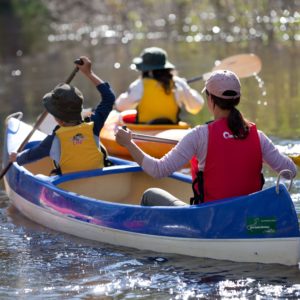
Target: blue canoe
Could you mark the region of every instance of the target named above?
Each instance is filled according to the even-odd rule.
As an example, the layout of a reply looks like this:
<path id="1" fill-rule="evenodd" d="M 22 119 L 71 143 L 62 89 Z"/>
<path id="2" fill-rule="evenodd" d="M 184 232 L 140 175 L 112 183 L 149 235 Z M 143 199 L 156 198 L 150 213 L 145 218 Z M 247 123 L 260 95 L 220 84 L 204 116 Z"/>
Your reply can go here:
<path id="1" fill-rule="evenodd" d="M 298 218 L 291 198 L 283 183 L 250 195 L 218 201 L 197 206 L 177 207 L 143 207 L 139 205 L 142 192 L 149 187 L 162 187 L 180 198 L 189 201 L 191 194 L 191 177 L 176 172 L 170 177 L 158 180 L 147 175 L 135 163 L 111 157 L 115 165 L 107 168 L 56 176 L 47 176 L 53 167 L 49 158 L 21 167 L 14 163 L 5 176 L 5 187 L 12 204 L 24 215 L 35 222 L 58 231 L 101 242 L 163 253 L 174 253 L 193 256 L 244 262 L 277 263 L 288 265 L 297 265 L 300 257 L 300 238 Z M 3 165 L 7 164 L 8 152 L 16 150 L 30 131 L 32 127 L 15 118 L 10 118 L 7 122 L 3 155 Z M 32 147 L 46 135 L 37 130 L 26 147 Z"/>

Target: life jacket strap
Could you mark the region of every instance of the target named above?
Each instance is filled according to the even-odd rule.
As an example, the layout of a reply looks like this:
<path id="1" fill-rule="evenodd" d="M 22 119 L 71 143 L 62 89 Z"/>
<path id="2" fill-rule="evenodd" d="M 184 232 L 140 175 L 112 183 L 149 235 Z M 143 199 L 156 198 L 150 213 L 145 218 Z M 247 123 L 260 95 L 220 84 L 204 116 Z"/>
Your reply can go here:
<path id="1" fill-rule="evenodd" d="M 100 144 L 100 149 L 103 154 L 104 164 L 105 168 L 106 167 L 114 165 L 114 163 L 108 159 L 108 153 L 105 147 L 101 142 Z"/>
<path id="2" fill-rule="evenodd" d="M 262 190 L 265 183 L 265 180 L 264 175 L 265 174 L 261 173 L 261 188 Z"/>
<path id="3" fill-rule="evenodd" d="M 204 184 L 203 175 L 203 171 L 200 171 L 196 173 L 196 177 L 192 183 L 192 187 L 194 195 L 194 197 L 191 197 L 190 200 L 190 205 L 197 205 L 204 202 Z M 196 185 L 199 188 L 197 189 L 196 190 Z"/>
<path id="4" fill-rule="evenodd" d="M 54 168 L 55 169 L 52 169 L 49 176 L 62 175 L 61 169 L 59 165 L 53 160 Z"/>

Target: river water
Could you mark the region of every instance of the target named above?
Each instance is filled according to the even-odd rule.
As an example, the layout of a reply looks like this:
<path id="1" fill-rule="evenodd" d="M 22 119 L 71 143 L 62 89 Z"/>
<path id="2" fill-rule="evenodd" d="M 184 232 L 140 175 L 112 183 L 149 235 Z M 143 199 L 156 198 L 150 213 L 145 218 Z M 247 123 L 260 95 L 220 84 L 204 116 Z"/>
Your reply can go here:
<path id="1" fill-rule="evenodd" d="M 9 205 L 6 195 L 3 191 L 1 195 L 0 224 L 0 283 L 0 299 L 7 299 L 181 299 L 300 299 L 300 270 L 295 266 L 285 266 L 273 264 L 239 263 L 190 257 L 171 254 L 165 254 L 142 251 L 92 242 L 49 230 L 30 221 Z M 300 202 L 296 199 L 297 212 L 300 213 Z M 291 195 L 298 198 L 299 191 Z"/>
<path id="2" fill-rule="evenodd" d="M 156 253 L 109 245 L 77 238 L 69 235 L 53 231 L 28 220 L 10 204 L 5 191 L 0 190 L 0 299 L 154 299 L 300 299 L 300 271 L 297 266 L 284 266 L 276 264 L 237 263 L 233 262 L 190 257 L 172 254 Z M 283 153 L 295 153 L 299 151 L 297 144 L 290 140 L 279 138 L 273 140 Z M 297 176 L 290 193 L 300 217 L 300 182 Z M 276 184 L 276 176 L 265 167 L 266 187 Z"/>
<path id="3" fill-rule="evenodd" d="M 290 267 L 272 264 L 237 263 L 142 251 L 92 242 L 49 230 L 28 220 L 12 207 L 1 183 L 0 200 L 0 299 L 208 299 L 300 299 L 300 272 L 297 266 Z M 25 121 L 32 123 L 43 110 L 40 98 L 57 84 L 65 80 L 73 69 L 73 60 L 81 55 L 88 55 L 92 59 L 95 72 L 112 85 L 117 95 L 127 89 L 129 83 L 137 77 L 137 73 L 130 69 L 131 59 L 138 55 L 145 46 L 160 46 L 168 51 L 170 61 L 176 65 L 180 75 L 189 78 L 208 72 L 213 68 L 215 61 L 240 53 L 255 53 L 261 58 L 263 67 L 259 75 L 242 79 L 242 100 L 240 106 L 241 111 L 273 140 L 284 154 L 300 154 L 300 116 L 299 112 L 300 90 L 300 62 L 299 27 L 296 41 L 291 42 L 283 32 L 284 40 L 269 42 L 251 37 L 247 41 L 220 33 L 218 38 L 218 31 L 223 25 L 214 26 L 215 35 L 192 35 L 188 32 L 184 38 L 161 38 L 159 32 L 149 33 L 147 38 L 134 37 L 128 40 L 129 32 L 118 40 L 114 31 L 102 28 L 102 38 L 97 38 L 98 31 L 77 24 L 77 34 L 67 23 L 57 26 L 58 32 L 43 40 L 40 32 L 36 34 L 36 40 L 44 42 L 44 47 L 29 51 L 17 47 L 6 56 L 1 58 L 0 71 L 0 114 L 2 130 L 7 115 L 17 111 L 23 111 Z M 97 104 L 97 92 L 79 73 L 72 82 L 85 94 L 85 107 L 91 107 Z M 193 125 L 204 123 L 211 118 L 205 107 L 197 116 L 190 116 L 183 112 L 182 117 Z M 291 195 L 300 216 L 300 183 L 298 175 L 293 185 Z M 266 167 L 264 171 L 267 186 L 275 184 L 277 176 Z M 281 30 L 287 27 L 288 13 L 284 19 L 280 18 Z M 200 81 L 192 84 L 194 88 L 201 91 L 204 83 Z M 189 19 L 185 19 L 184 27 L 195 28 Z M 79 38 L 75 35 L 84 32 Z M 257 30 L 255 36 L 261 37 Z"/>

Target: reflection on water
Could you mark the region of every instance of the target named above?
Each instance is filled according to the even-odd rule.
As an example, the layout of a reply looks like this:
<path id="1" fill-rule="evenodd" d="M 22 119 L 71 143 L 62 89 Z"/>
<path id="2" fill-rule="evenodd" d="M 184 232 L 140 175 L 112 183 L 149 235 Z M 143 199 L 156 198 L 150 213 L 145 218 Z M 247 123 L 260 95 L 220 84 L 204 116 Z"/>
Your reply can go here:
<path id="1" fill-rule="evenodd" d="M 124 92 L 137 75 L 130 67 L 132 59 L 141 53 L 142 49 L 149 46 L 159 46 L 166 49 L 170 59 L 176 66 L 181 77 L 190 78 L 208 72 L 213 68 L 214 62 L 235 54 L 255 52 L 262 60 L 263 66 L 259 77 L 242 79 L 242 100 L 241 107 L 246 117 L 255 122 L 268 134 L 285 138 L 300 139 L 299 91 L 300 91 L 299 10 L 299 3 L 295 0 L 262 1 L 258 4 L 252 1 L 245 2 L 232 0 L 207 2 L 183 0 L 158 3 L 154 0 L 143 1 L 143 6 L 140 0 L 131 0 L 129 5 L 121 1 L 102 0 L 88 1 L 78 0 L 75 4 L 70 1 L 51 0 L 38 3 L 34 0 L 23 2 L 14 1 L 3 9 L 0 5 L 0 19 L 5 25 L 0 31 L 0 37 L 3 42 L 0 51 L 0 75 L 3 79 L 0 84 L 0 116 L 2 120 L 9 114 L 16 111 L 23 111 L 26 118 L 32 122 L 42 111 L 41 100 L 42 96 L 67 77 L 73 68 L 72 61 L 83 53 L 94 59 L 96 72 L 111 84 L 117 94 Z M 87 107 L 94 106 L 97 101 L 97 93 L 78 75 L 73 81 L 84 93 Z M 185 119 L 193 125 L 206 122 L 211 117 L 205 108 L 198 116 L 183 115 Z M 203 87 L 203 81 L 192 84 L 194 88 L 201 91 Z M 40 18 L 32 18 L 33 13 Z"/>
<path id="2" fill-rule="evenodd" d="M 64 81 L 73 69 L 73 60 L 83 53 L 93 58 L 95 71 L 112 85 L 117 95 L 125 90 L 138 74 L 130 68 L 132 58 L 140 54 L 142 49 L 149 46 L 158 46 L 167 50 L 170 61 L 174 63 L 182 77 L 189 78 L 208 72 L 213 68 L 215 61 L 240 53 L 256 53 L 262 60 L 262 71 L 254 77 L 242 79 L 242 99 L 240 107 L 247 118 L 257 123 L 258 127 L 268 134 L 284 154 L 300 154 L 300 99 L 299 2 L 293 0 L 287 1 L 162 1 L 158 4 L 156 0 L 143 1 L 143 6 L 140 0 L 122 1 L 64 1 L 56 0 L 42 1 L 29 0 L 25 1 L 0 1 L 0 35 L 2 43 L 0 49 L 0 117 L 2 128 L 6 116 L 17 111 L 23 111 L 25 121 L 33 122 L 43 109 L 41 102 L 42 96 L 60 82 Z M 68 299 L 131 299 L 135 298 L 152 299 L 243 299 L 300 298 L 300 274 L 298 268 L 275 265 L 245 264 L 173 255 L 158 257 L 156 253 L 116 247 L 87 241 L 52 231 L 29 221 L 9 205 L 6 194 L 0 191 L 0 299 Z M 93 107 L 98 101 L 98 93 L 78 74 L 72 83 L 80 88 L 85 96 L 85 107 Z M 193 125 L 206 122 L 212 118 L 206 108 L 195 117 L 183 113 L 183 117 Z M 300 216 L 300 180 L 295 180 L 292 191 L 292 198 Z M 266 187 L 276 182 L 275 174 L 265 169 Z M 194 82 L 192 87 L 201 92 L 204 82 Z"/>
<path id="3" fill-rule="evenodd" d="M 50 230 L 34 223 L 22 216 L 14 207 L 10 206 L 4 191 L 0 193 L 0 269 L 4 271 L 0 272 L 0 299 L 33 299 L 41 297 L 48 299 L 76 298 L 81 299 L 124 299 L 132 298 L 155 299 L 214 299 L 219 298 L 226 299 L 273 298 L 280 297 L 296 299 L 300 296 L 300 272 L 296 266 L 291 267 L 273 264 L 239 263 L 208 259 L 196 258 L 172 254 L 162 254 L 108 245 L 92 241 L 88 241 Z M 300 181 L 296 180 L 292 195 L 298 214 L 300 213 Z M 266 186 L 275 184 L 276 177 L 267 176 Z"/>

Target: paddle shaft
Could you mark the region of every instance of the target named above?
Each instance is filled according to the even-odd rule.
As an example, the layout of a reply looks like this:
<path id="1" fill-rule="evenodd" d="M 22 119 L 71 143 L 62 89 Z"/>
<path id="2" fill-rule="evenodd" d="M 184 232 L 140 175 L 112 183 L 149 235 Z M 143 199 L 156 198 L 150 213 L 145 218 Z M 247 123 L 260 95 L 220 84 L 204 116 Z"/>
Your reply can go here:
<path id="1" fill-rule="evenodd" d="M 204 80 L 206 78 L 206 74 L 210 75 L 209 74 L 211 73 L 205 73 L 205 74 L 191 78 L 186 80 L 188 84 L 189 83 L 192 83 L 200 80 Z"/>
<path id="2" fill-rule="evenodd" d="M 152 142 L 156 142 L 163 143 L 172 144 L 176 145 L 178 142 L 178 140 L 163 138 L 153 136 L 149 135 L 140 134 L 134 133 L 132 133 L 132 139 L 139 140 L 147 141 Z M 128 126 L 124 125 L 122 127 L 123 130 L 127 131 L 127 127 Z"/>
<path id="3" fill-rule="evenodd" d="M 145 135 L 141 134 L 132 133 L 132 138 L 138 140 L 140 140 L 152 142 L 164 143 L 176 145 L 178 142 L 178 140 L 170 139 L 166 138 L 162 138 L 149 135 Z"/>
<path id="4" fill-rule="evenodd" d="M 21 152 L 24 148 L 34 133 L 39 127 L 45 119 L 48 113 L 47 111 L 44 111 L 38 118 L 34 125 L 32 129 L 23 141 L 17 150 L 17 152 Z M 76 65 L 72 72 L 66 80 L 65 83 L 69 84 L 72 81 L 79 69 Z M 3 177 L 7 172 L 11 166 L 13 162 L 9 162 L 2 170 L 0 174 L 0 179 L 4 178 Z M 80 61 L 76 60 L 75 63 L 80 64 Z"/>

